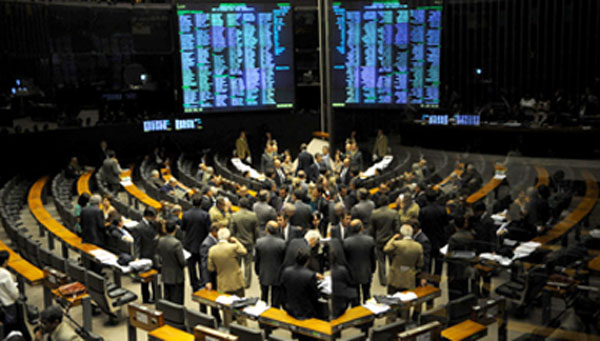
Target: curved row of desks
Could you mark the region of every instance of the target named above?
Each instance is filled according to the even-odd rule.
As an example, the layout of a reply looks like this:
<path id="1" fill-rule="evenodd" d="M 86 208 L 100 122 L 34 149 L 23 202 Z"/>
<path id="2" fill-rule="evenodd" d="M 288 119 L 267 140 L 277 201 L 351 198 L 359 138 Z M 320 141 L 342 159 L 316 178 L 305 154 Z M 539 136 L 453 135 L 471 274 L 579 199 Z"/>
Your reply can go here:
<path id="1" fill-rule="evenodd" d="M 162 207 L 161 203 L 148 195 L 143 191 L 138 188 L 133 182 L 133 165 L 127 170 L 122 172 L 121 177 L 121 184 L 125 190 L 128 194 L 130 201 L 130 206 L 134 205 L 137 209 L 137 202 L 140 202 L 145 205 L 153 208 L 157 211 L 160 211 Z"/>
<path id="2" fill-rule="evenodd" d="M 8 246 L 4 242 L 0 240 L 0 251 L 7 251 L 9 254 L 9 259 L 7 264 L 7 268 L 17 275 L 19 280 L 19 286 L 22 293 L 24 288 L 21 279 L 26 281 L 30 285 L 34 286 L 42 283 L 45 277 L 44 272 L 40 269 L 23 258 L 19 254 L 15 252 Z"/>

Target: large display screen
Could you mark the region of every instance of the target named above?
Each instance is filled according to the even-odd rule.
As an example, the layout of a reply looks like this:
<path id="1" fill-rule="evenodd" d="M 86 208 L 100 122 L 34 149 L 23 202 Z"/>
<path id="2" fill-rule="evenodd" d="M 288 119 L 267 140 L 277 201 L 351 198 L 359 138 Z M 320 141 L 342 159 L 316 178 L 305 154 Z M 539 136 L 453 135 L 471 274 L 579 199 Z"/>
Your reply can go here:
<path id="1" fill-rule="evenodd" d="M 179 28 L 180 52 L 182 76 L 183 111 L 187 113 L 218 111 L 257 110 L 284 108 L 292 108 L 294 101 L 294 88 L 292 10 L 289 3 L 266 2 L 226 3 L 195 2 L 177 5 Z"/>
<path id="2" fill-rule="evenodd" d="M 364 107 L 383 108 L 409 104 L 427 108 L 436 108 L 439 104 L 442 9 L 441 0 L 385 0 L 381 1 L 353 1 L 333 2 L 333 19 L 330 45 L 332 50 L 332 106 L 337 107 Z"/>

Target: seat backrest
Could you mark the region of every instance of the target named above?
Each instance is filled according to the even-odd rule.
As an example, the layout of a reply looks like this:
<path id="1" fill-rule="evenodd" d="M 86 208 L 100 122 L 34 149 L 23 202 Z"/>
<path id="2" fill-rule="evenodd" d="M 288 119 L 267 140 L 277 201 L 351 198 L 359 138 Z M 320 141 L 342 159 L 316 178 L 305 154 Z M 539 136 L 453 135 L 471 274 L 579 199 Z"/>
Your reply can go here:
<path id="1" fill-rule="evenodd" d="M 65 272 L 66 268 L 66 262 L 65 258 L 62 257 L 54 254 L 51 254 L 50 257 L 52 265 L 51 266 L 55 269 L 62 272 Z"/>
<path id="2" fill-rule="evenodd" d="M 85 271 L 85 283 L 88 293 L 101 310 L 107 314 L 111 314 L 110 305 L 106 296 L 105 285 L 105 278 L 91 271 Z"/>
<path id="3" fill-rule="evenodd" d="M 371 340 L 384 341 L 393 340 L 397 340 L 399 332 L 405 331 L 406 321 L 402 320 L 397 320 L 397 321 L 386 325 L 373 328 L 371 335 Z"/>
<path id="4" fill-rule="evenodd" d="M 193 333 L 193 330 L 196 325 L 202 325 L 211 328 L 216 329 L 216 319 L 212 316 L 201 312 L 195 311 L 185 308 L 185 322 L 186 328 L 188 332 Z"/>
<path id="5" fill-rule="evenodd" d="M 74 280 L 84 284 L 86 283 L 86 279 L 85 275 L 86 271 L 85 268 L 82 267 L 77 264 L 73 261 L 67 261 L 66 264 L 66 272 L 68 276 Z"/>
<path id="6" fill-rule="evenodd" d="M 181 330 L 185 330 L 185 306 L 178 304 L 165 300 L 158 300 L 156 305 L 156 309 L 163 312 L 165 323 Z"/>
<path id="7" fill-rule="evenodd" d="M 41 245 L 38 249 L 38 260 L 40 264 L 40 267 L 49 266 L 53 268 L 54 268 L 54 264 L 52 262 L 52 252 L 46 248 L 42 246 Z M 59 270 L 62 271 L 64 270 Z"/>
<path id="8" fill-rule="evenodd" d="M 448 327 L 466 320 L 470 317 L 472 305 L 473 306 L 477 304 L 477 297 L 473 294 L 469 294 L 462 297 L 452 301 L 449 301 L 446 306 L 446 310 L 448 315 Z"/>
<path id="9" fill-rule="evenodd" d="M 230 333 L 234 335 L 239 337 L 239 340 L 250 341 L 262 341 L 264 338 L 263 332 L 259 329 L 249 328 L 235 323 L 231 323 L 229 327 L 230 329 Z"/>
<path id="10" fill-rule="evenodd" d="M 28 238 L 27 240 L 26 238 L 26 253 L 27 257 L 26 257 L 32 264 L 38 266 L 38 268 L 40 264 L 38 260 L 38 250 L 40 245 L 39 242 L 33 240 Z"/>

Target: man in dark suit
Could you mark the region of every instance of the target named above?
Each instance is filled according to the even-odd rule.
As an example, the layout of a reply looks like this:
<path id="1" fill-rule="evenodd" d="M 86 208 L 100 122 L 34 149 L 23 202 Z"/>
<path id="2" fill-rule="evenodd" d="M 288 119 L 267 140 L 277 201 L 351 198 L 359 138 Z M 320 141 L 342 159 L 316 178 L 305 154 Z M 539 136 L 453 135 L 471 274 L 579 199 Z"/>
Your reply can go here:
<path id="1" fill-rule="evenodd" d="M 115 152 L 111 150 L 107 150 L 107 158 L 103 162 L 101 170 L 102 180 L 107 183 L 109 190 L 114 193 L 118 192 L 120 185 L 120 177 L 122 170 L 116 158 Z"/>
<path id="2" fill-rule="evenodd" d="M 220 224 L 215 222 L 210 225 L 210 232 L 201 243 L 199 251 L 201 261 L 200 264 L 201 265 L 200 270 L 202 282 L 201 287 L 203 286 L 210 290 L 217 287 L 217 283 L 216 272 L 210 272 L 208 269 L 208 255 L 210 248 L 218 243 L 218 231 L 221 227 Z M 218 326 L 222 322 L 218 308 L 211 307 L 211 314 L 215 317 Z M 201 304 L 200 307 L 201 312 L 206 313 L 206 306 Z"/>
<path id="3" fill-rule="evenodd" d="M 468 294 L 469 270 L 469 265 L 466 260 L 459 259 L 447 261 L 447 269 L 449 296 L 449 300 L 454 300 L 459 298 Z M 465 218 L 461 216 L 454 217 L 454 224 L 456 231 L 448 240 L 448 253 L 459 251 L 473 251 L 473 234 L 469 231 L 465 221 Z"/>
<path id="4" fill-rule="evenodd" d="M 254 247 L 259 234 L 257 217 L 255 213 L 251 211 L 250 203 L 247 198 L 242 198 L 239 202 L 240 210 L 231 215 L 230 229 L 233 236 L 236 237 L 247 250 L 247 254 L 239 259 L 244 261 L 244 267 L 245 289 L 249 288 L 251 283 L 251 266 Z"/>
<path id="5" fill-rule="evenodd" d="M 322 318 L 320 311 L 321 309 L 318 301 L 319 295 L 317 280 L 320 278 L 318 274 L 308 269 L 307 266 L 310 258 L 309 253 L 304 250 L 298 250 L 295 257 L 295 264 L 284 268 L 281 278 L 282 282 L 284 309 L 294 318 L 299 319 Z"/>
<path id="6" fill-rule="evenodd" d="M 277 186 L 279 187 L 286 181 L 286 177 L 284 172 L 282 168 L 281 167 L 281 161 L 279 160 L 275 160 L 274 163 L 274 175 L 275 175 L 274 179 Z"/>
<path id="7" fill-rule="evenodd" d="M 473 206 L 473 214 L 468 221 L 468 225 L 474 234 L 474 241 L 473 245 L 477 254 L 488 252 L 495 252 L 497 248 L 497 237 L 496 233 L 497 227 L 492 219 L 486 211 L 486 205 L 482 201 L 478 201 Z M 491 276 L 481 276 L 482 285 L 479 291 L 484 296 L 489 296 L 489 289 L 491 285 Z"/>
<path id="8" fill-rule="evenodd" d="M 295 210 L 294 214 L 290 218 L 290 223 L 293 225 L 300 226 L 305 230 L 311 228 L 312 214 L 312 208 L 307 204 L 303 202 L 304 198 L 304 194 L 301 189 L 295 189 L 292 195 L 292 199 L 294 202 Z"/>
<path id="9" fill-rule="evenodd" d="M 352 140 L 351 143 L 351 151 L 350 155 L 351 161 L 350 167 L 353 168 L 357 168 L 360 172 L 363 168 L 363 159 L 361 151 L 358 148 L 356 140 Z"/>
<path id="10" fill-rule="evenodd" d="M 194 196 L 192 200 L 193 207 L 184 213 L 182 219 L 182 229 L 185 233 L 184 240 L 184 248 L 192 254 L 187 261 L 188 271 L 191 285 L 194 292 L 200 289 L 201 283 L 206 281 L 206 279 L 199 277 L 200 255 L 199 253 L 200 245 L 204 240 L 208 234 L 210 226 L 210 218 L 207 212 L 201 209 L 202 202 L 202 198 L 198 196 Z"/>
<path id="11" fill-rule="evenodd" d="M 349 184 L 351 177 L 350 170 L 350 166 L 351 162 L 349 157 L 346 157 L 343 161 L 342 168 L 340 169 L 340 173 L 339 177 L 342 184 L 347 185 Z"/>
<path id="12" fill-rule="evenodd" d="M 287 243 L 285 255 L 283 261 L 281 270 L 294 264 L 298 250 L 305 250 L 309 255 L 310 259 L 308 264 L 308 268 L 317 272 L 321 272 L 322 268 L 322 261 L 317 253 L 320 239 L 320 234 L 315 230 L 309 230 L 304 237 L 293 239 Z"/>
<path id="13" fill-rule="evenodd" d="M 351 221 L 348 231 L 348 235 L 343 241 L 343 246 L 346 259 L 352 274 L 359 285 L 362 292 L 362 298 L 361 302 L 365 302 L 371 296 L 370 291 L 372 276 L 376 268 L 375 242 L 373 237 L 362 233 L 363 229 L 362 222 L 358 219 Z"/>
<path id="14" fill-rule="evenodd" d="M 389 200 L 387 196 L 383 195 L 379 199 L 377 209 L 373 211 L 371 218 L 371 224 L 370 233 L 376 243 L 376 247 L 377 263 L 379 279 L 381 285 L 386 285 L 386 260 L 387 256 L 383 250 L 386 243 L 400 230 L 399 218 L 398 213 L 392 209 L 388 207 Z"/>
<path id="15" fill-rule="evenodd" d="M 266 236 L 258 239 L 255 248 L 255 271 L 259 279 L 261 294 L 261 300 L 268 303 L 268 299 L 269 289 L 271 292 L 271 306 L 278 308 L 280 303 L 278 276 L 285 255 L 286 247 L 285 241 L 278 237 L 280 230 L 279 226 L 276 221 L 268 221 L 266 228 Z"/>
<path id="16" fill-rule="evenodd" d="M 441 275 L 443 262 L 440 258 L 439 249 L 445 245 L 447 241 L 445 230 L 445 227 L 448 223 L 448 216 L 444 207 L 436 202 L 437 194 L 433 189 L 427 189 L 426 194 L 428 204 L 420 209 L 419 214 L 419 226 L 429 239 L 431 243 L 431 258 L 429 268 L 432 269 L 432 260 L 435 264 L 432 274 Z"/>
<path id="17" fill-rule="evenodd" d="M 142 220 L 131 230 L 134 238 L 134 251 L 136 260 L 144 258 L 153 260 L 156 254 L 157 236 L 157 230 L 154 224 L 157 213 L 153 208 L 149 207 L 144 210 L 144 211 Z M 155 299 L 150 300 L 149 283 L 141 282 L 141 288 L 143 303 L 152 303 Z M 157 293 L 153 293 L 154 298 Z"/>
<path id="18" fill-rule="evenodd" d="M 271 220 L 275 220 L 277 216 L 277 212 L 273 207 L 268 204 L 270 195 L 269 191 L 265 189 L 259 190 L 258 199 L 259 201 L 253 205 L 253 210 L 257 217 L 259 230 L 264 230 L 266 223 Z"/>
<path id="19" fill-rule="evenodd" d="M 302 238 L 303 234 L 303 230 L 299 227 L 290 224 L 290 217 L 295 213 L 295 207 L 292 203 L 288 203 L 284 205 L 283 211 L 278 214 L 276 219 L 280 227 L 281 236 L 287 244 L 292 240 L 298 238 Z"/>
<path id="20" fill-rule="evenodd" d="M 274 157 L 276 154 L 273 149 L 274 147 L 274 141 L 268 141 L 265 150 L 262 155 L 261 158 L 261 172 L 264 173 L 269 169 L 273 169 L 274 167 L 273 163 L 275 158 Z"/>
<path id="21" fill-rule="evenodd" d="M 368 199 L 368 193 L 367 189 L 363 188 L 359 188 L 357 192 L 357 197 L 359 201 L 351 210 L 352 218 L 360 219 L 362 221 L 364 226 L 368 229 L 370 226 L 371 220 L 371 216 L 375 207 L 374 202 Z"/>
<path id="22" fill-rule="evenodd" d="M 159 238 L 157 247 L 160 264 L 161 272 L 164 288 L 164 298 L 169 301 L 179 304 L 184 304 L 184 268 L 186 263 L 183 251 L 183 246 L 181 242 L 174 237 L 177 227 L 175 223 L 171 222 L 167 222 L 165 227 L 166 235 Z"/>
<path id="23" fill-rule="evenodd" d="M 80 219 L 80 223 L 82 231 L 82 243 L 88 243 L 103 247 L 105 243 L 105 222 L 102 210 L 98 207 L 102 199 L 98 194 L 93 194 L 90 199 L 88 205 L 81 210 Z"/>
<path id="24" fill-rule="evenodd" d="M 350 225 L 352 219 L 352 215 L 348 212 L 346 211 L 342 214 L 342 218 L 341 220 L 338 224 L 331 227 L 329 235 L 330 238 L 336 238 L 341 240 L 345 239 L 348 235 L 348 229 Z"/>
<path id="25" fill-rule="evenodd" d="M 301 170 L 303 170 L 307 175 L 310 167 L 313 163 L 313 156 L 309 153 L 307 151 L 307 147 L 306 143 L 302 143 L 300 147 L 300 154 L 298 155 L 296 173 Z"/>
<path id="26" fill-rule="evenodd" d="M 422 231 L 416 219 L 412 219 L 408 221 L 407 220 L 407 224 L 413 227 L 413 233 L 414 231 L 413 239 L 421 245 L 423 249 L 424 268 L 422 269 L 429 274 L 429 270 L 431 255 L 431 247 L 432 249 L 431 243 L 429 239 Z"/>

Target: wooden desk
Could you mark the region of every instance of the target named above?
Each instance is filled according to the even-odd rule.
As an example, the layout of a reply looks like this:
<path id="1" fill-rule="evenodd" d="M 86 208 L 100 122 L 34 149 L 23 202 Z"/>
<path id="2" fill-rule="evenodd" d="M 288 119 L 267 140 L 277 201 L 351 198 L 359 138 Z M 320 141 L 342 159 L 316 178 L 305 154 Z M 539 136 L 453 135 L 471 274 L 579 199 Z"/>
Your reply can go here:
<path id="1" fill-rule="evenodd" d="M 17 274 L 19 279 L 23 279 L 30 285 L 34 286 L 42 283 L 45 277 L 44 272 L 40 269 L 23 258 L 17 253 L 15 252 L 2 241 L 0 239 L 0 250 L 9 252 L 9 259 L 7 265 L 8 269 Z"/>
<path id="2" fill-rule="evenodd" d="M 596 257 L 589 261 L 588 264 L 588 269 L 595 272 L 600 272 L 600 256 L 596 256 Z"/>
<path id="3" fill-rule="evenodd" d="M 86 330 L 92 331 L 93 324 L 92 323 L 92 310 L 91 297 L 87 292 L 74 296 L 66 296 L 62 295 L 58 289 L 54 289 L 50 291 L 53 297 L 56 297 L 63 301 L 67 302 L 71 307 L 73 307 L 81 305 L 83 314 L 82 318 L 83 320 L 83 325 Z M 47 295 L 48 288 L 46 287 L 43 289 L 45 290 L 44 295 Z M 47 301 L 47 296 L 43 300 Z M 44 302 L 47 308 L 46 304 L 50 302 Z"/>
<path id="4" fill-rule="evenodd" d="M 464 170 L 463 171 L 464 165 L 465 164 L 459 164 L 460 167 L 456 169 L 440 182 L 433 187 L 434 190 L 439 190 L 440 186 L 441 187 L 450 181 L 454 175 L 458 176 L 459 177 L 463 174 Z"/>
<path id="5" fill-rule="evenodd" d="M 475 340 L 483 337 L 487 335 L 487 327 L 483 325 L 470 320 L 467 320 L 463 322 L 453 326 L 449 328 L 444 329 L 441 334 L 444 339 L 451 340 Z"/>
<path id="6" fill-rule="evenodd" d="M 547 170 L 543 167 L 539 166 L 536 166 L 537 178 L 537 182 L 535 187 L 538 187 L 542 185 L 549 186 L 549 174 Z"/>
<path id="7" fill-rule="evenodd" d="M 160 171 L 162 176 L 166 183 L 168 183 L 170 179 L 173 179 L 170 169 L 166 168 L 162 168 Z M 186 186 L 178 180 L 176 179 L 177 186 L 181 188 L 187 192 L 190 195 L 194 194 L 194 191 L 190 188 Z"/>
<path id="8" fill-rule="evenodd" d="M 583 171 L 583 175 L 586 183 L 586 191 L 583 199 L 574 210 L 571 211 L 569 215 L 559 222 L 543 235 L 532 239 L 532 241 L 539 242 L 543 244 L 547 244 L 560 238 L 571 230 L 575 226 L 583 220 L 592 210 L 597 203 L 599 191 L 597 182 L 593 174 L 588 171 Z"/>
<path id="9" fill-rule="evenodd" d="M 478 201 L 485 197 L 491 192 L 494 190 L 504 181 L 505 177 L 499 178 L 495 176 L 493 176 L 491 180 L 485 185 L 477 191 L 469 196 L 465 201 L 469 204 L 473 204 Z"/>
<path id="10" fill-rule="evenodd" d="M 134 198 L 145 205 L 153 208 L 158 211 L 160 211 L 162 207 L 161 202 L 157 201 L 149 196 L 143 191 L 138 188 L 133 182 L 132 175 L 133 165 L 126 171 L 122 172 L 121 176 L 121 180 L 127 178 L 131 178 L 131 184 L 127 185 L 128 186 L 123 186 L 126 191 L 130 196 L 130 198 Z"/>
<path id="11" fill-rule="evenodd" d="M 168 325 L 163 325 L 163 326 L 153 330 L 148 335 L 153 338 L 160 340 L 170 341 L 174 340 L 181 341 L 195 341 L 194 336 L 191 334 L 170 326 Z"/>
<path id="12" fill-rule="evenodd" d="M 90 170 L 91 171 L 86 171 L 78 178 L 77 185 L 77 191 L 78 195 L 82 195 L 84 193 L 88 193 L 86 194 L 92 195 L 91 191 L 90 190 L 89 182 L 94 171 Z"/>

